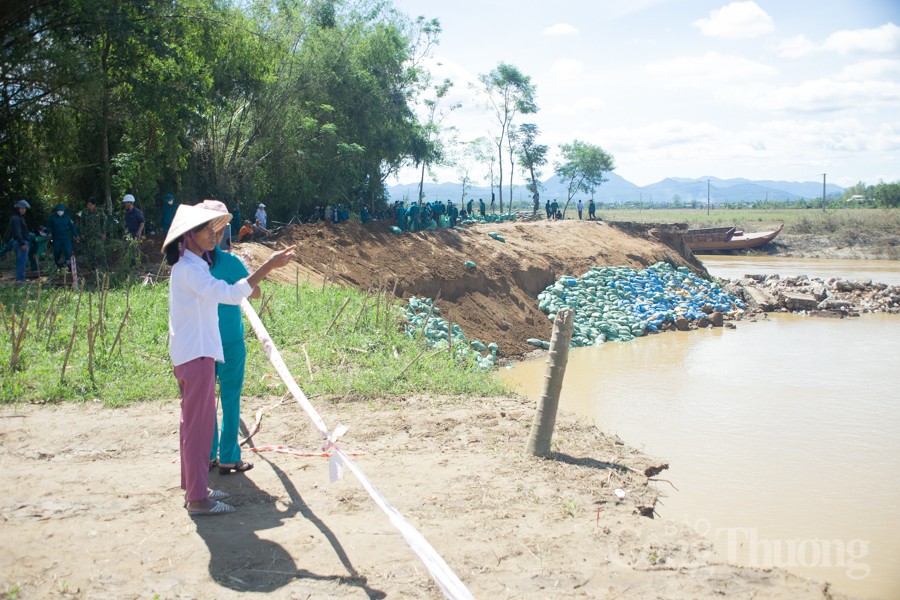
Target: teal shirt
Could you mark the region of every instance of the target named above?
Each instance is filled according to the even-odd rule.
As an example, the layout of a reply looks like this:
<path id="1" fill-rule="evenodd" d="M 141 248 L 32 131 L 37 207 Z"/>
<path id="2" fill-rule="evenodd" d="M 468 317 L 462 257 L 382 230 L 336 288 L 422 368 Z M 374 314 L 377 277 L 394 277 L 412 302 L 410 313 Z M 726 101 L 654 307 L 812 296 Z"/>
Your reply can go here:
<path id="1" fill-rule="evenodd" d="M 210 269 L 210 274 L 214 277 L 232 284 L 249 276 L 249 272 L 240 259 L 216 246 L 214 264 Z M 219 326 L 222 343 L 233 343 L 237 341 L 243 341 L 244 331 L 241 309 L 239 305 L 218 304 L 218 310 Z"/>

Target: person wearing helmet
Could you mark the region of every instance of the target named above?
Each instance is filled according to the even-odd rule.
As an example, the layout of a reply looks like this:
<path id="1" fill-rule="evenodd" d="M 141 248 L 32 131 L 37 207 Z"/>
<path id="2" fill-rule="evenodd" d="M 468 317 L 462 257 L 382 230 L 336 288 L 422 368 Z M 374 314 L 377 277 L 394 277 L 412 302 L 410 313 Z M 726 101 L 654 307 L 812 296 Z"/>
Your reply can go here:
<path id="1" fill-rule="evenodd" d="M 16 252 L 16 282 L 25 282 L 25 269 L 28 261 L 30 244 L 29 237 L 29 232 L 25 218 L 26 211 L 31 208 L 29 203 L 23 199 L 14 204 L 15 213 L 10 222 L 10 226 L 12 233 L 12 238 Z"/>
<path id="2" fill-rule="evenodd" d="M 267 220 L 266 205 L 261 203 L 260 203 L 257 210 L 255 214 L 255 219 L 263 229 L 267 229 Z"/>
<path id="3" fill-rule="evenodd" d="M 54 209 L 54 212 L 47 221 L 46 226 L 52 240 L 54 259 L 57 269 L 65 268 L 70 269 L 70 261 L 73 250 L 73 238 L 75 242 L 79 241 L 78 231 L 73 221 L 66 211 L 66 207 L 62 204 L 57 204 Z"/>
<path id="4" fill-rule="evenodd" d="M 209 460 L 215 423 L 216 399 L 215 395 L 216 363 L 224 361 L 224 352 L 218 324 L 218 304 L 237 305 L 252 292 L 269 272 L 290 263 L 295 245 L 274 253 L 252 274 L 232 284 L 212 276 L 208 260 L 215 248 L 218 234 L 231 219 L 231 215 L 204 207 L 181 204 L 178 208 L 162 247 L 168 264 L 172 266 L 169 284 L 169 350 L 181 396 L 180 447 L 181 488 L 185 490 L 185 507 L 191 516 L 220 515 L 234 512 L 235 508 L 220 501 L 228 497 L 227 493 L 209 488 Z"/>
<path id="5" fill-rule="evenodd" d="M 143 232 L 145 223 L 145 219 L 142 211 L 134 206 L 135 202 L 135 197 L 130 194 L 126 194 L 123 199 L 123 204 L 125 212 L 124 219 L 126 228 L 129 234 L 135 239 L 141 239 Z"/>

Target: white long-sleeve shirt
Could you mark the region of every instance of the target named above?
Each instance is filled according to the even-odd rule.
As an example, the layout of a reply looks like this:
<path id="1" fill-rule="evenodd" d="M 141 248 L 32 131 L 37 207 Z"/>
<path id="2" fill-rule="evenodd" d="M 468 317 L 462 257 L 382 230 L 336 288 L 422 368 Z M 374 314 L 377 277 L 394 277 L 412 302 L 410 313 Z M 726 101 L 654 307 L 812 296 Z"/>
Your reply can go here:
<path id="1" fill-rule="evenodd" d="M 225 362 L 218 323 L 218 304 L 238 304 L 253 291 L 246 279 L 242 279 L 233 285 L 215 278 L 210 274 L 208 264 L 201 258 L 187 250 L 172 269 L 169 294 L 169 342 L 170 356 L 175 367 L 200 357 L 212 357 L 218 362 Z"/>

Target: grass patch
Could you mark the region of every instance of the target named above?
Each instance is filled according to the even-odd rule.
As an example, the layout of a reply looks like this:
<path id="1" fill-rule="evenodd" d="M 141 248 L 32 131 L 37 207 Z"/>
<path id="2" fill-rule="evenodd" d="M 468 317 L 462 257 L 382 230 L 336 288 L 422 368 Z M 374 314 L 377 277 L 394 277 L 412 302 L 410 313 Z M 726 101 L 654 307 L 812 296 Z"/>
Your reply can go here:
<path id="1" fill-rule="evenodd" d="M 777 228 L 781 223 L 785 224 L 784 233 L 824 235 L 839 234 L 848 239 L 858 239 L 870 234 L 890 234 L 900 231 L 900 209 L 862 208 L 831 209 L 824 211 L 817 209 L 789 208 L 767 209 L 762 208 L 714 209 L 708 213 L 705 209 L 665 209 L 623 210 L 613 209 L 598 211 L 598 216 L 609 221 L 628 221 L 646 223 L 686 223 L 692 227 L 735 226 L 746 231 L 763 231 Z"/>
<path id="2" fill-rule="evenodd" d="M 168 285 L 129 285 L 117 289 L 72 291 L 60 289 L 47 290 L 35 285 L 0 288 L 5 341 L 0 346 L 0 403 L 44 403 L 97 400 L 111 407 L 149 399 L 179 397 L 168 353 Z M 474 360 L 453 359 L 447 351 L 424 351 L 424 342 L 411 340 L 403 331 L 403 304 L 397 303 L 386 312 L 384 293 L 377 303 L 373 295 L 363 307 L 365 293 L 338 287 L 286 286 L 263 282 L 264 297 L 253 303 L 287 365 L 307 395 L 330 394 L 369 397 L 415 393 L 498 395 L 508 391 L 495 375 L 478 369 Z M 285 389 L 248 324 L 245 396 L 285 393 Z M 17 335 L 22 335 L 19 349 L 14 341 Z M 26 318 L 28 323 L 23 335 L 21 325 Z"/>

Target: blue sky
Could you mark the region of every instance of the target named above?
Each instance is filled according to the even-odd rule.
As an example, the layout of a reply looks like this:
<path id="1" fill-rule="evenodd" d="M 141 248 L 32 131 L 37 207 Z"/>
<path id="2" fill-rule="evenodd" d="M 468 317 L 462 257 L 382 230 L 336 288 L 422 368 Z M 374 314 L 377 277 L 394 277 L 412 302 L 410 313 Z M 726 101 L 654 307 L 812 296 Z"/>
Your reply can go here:
<path id="1" fill-rule="evenodd" d="M 824 172 L 828 182 L 844 186 L 900 180 L 900 0 L 764 0 L 731 2 L 698 0 L 517 0 L 394 0 L 396 8 L 412 17 L 438 18 L 444 30 L 428 64 L 436 80 L 448 77 L 455 83 L 451 100 L 464 103 L 443 122 L 456 127 L 461 141 L 495 133 L 496 127 L 470 84 L 502 62 L 514 64 L 536 84 L 539 113 L 527 117 L 542 129 L 541 141 L 551 147 L 551 162 L 558 158 L 558 145 L 578 139 L 600 146 L 615 157 L 615 173 L 641 186 L 669 177 L 741 177 L 760 180 L 820 181 Z M 399 182 L 418 181 L 417 173 L 409 169 L 400 173 Z M 438 181 L 456 180 L 453 168 L 438 171 Z M 477 178 L 487 174 L 476 166 L 469 172 Z M 543 178 L 553 174 L 548 165 Z"/>

